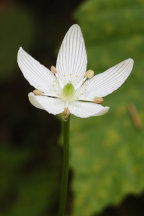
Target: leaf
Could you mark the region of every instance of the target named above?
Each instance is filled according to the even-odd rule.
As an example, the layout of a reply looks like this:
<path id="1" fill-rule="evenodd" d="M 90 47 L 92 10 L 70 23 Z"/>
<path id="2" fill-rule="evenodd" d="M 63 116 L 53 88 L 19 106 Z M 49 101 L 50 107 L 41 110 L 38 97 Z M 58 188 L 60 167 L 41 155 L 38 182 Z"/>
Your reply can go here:
<path id="1" fill-rule="evenodd" d="M 144 103 L 142 97 L 144 78 L 144 30 L 143 26 L 144 6 L 144 1 L 132 0 L 120 0 L 116 1 L 110 0 L 89 0 L 82 4 L 78 9 L 75 14 L 83 31 L 88 55 L 88 68 L 93 68 L 97 74 L 127 58 L 132 57 L 135 61 L 134 69 L 131 75 L 123 86 L 111 95 L 105 98 L 104 105 L 110 106 L 110 112 L 104 116 L 83 119 L 72 117 L 71 122 L 71 166 L 74 172 L 72 187 L 74 194 L 73 216 L 89 216 L 100 212 L 109 205 L 117 204 L 127 195 L 131 193 L 137 194 L 141 193 L 144 188 L 144 156 L 143 133 L 143 128 L 137 130 L 134 125 L 128 111 L 129 104 L 134 104 L 138 111 L 141 120 L 144 121 Z"/>

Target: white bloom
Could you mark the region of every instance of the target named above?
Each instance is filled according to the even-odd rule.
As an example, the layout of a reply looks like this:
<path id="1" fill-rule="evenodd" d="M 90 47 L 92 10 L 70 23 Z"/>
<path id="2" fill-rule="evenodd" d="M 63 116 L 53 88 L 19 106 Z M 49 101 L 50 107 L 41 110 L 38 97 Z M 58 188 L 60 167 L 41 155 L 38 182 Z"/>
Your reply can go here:
<path id="1" fill-rule="evenodd" d="M 28 94 L 30 102 L 36 107 L 47 111 L 47 112 L 55 115 L 63 112 L 67 113 L 71 113 L 76 116 L 83 118 L 102 115 L 108 111 L 110 107 L 105 107 L 101 105 L 103 101 L 102 97 L 108 95 L 121 86 L 128 77 L 133 67 L 133 59 L 128 59 L 122 62 L 100 74 L 93 76 L 93 70 L 86 72 L 87 62 L 87 55 L 84 41 L 82 33 L 80 27 L 76 24 L 71 26 L 71 27 L 66 34 L 63 41 L 58 55 L 56 64 L 56 68 L 52 66 L 51 71 L 34 59 L 20 47 L 18 54 L 18 64 L 24 76 L 35 89 L 40 91 L 35 91 Z"/>

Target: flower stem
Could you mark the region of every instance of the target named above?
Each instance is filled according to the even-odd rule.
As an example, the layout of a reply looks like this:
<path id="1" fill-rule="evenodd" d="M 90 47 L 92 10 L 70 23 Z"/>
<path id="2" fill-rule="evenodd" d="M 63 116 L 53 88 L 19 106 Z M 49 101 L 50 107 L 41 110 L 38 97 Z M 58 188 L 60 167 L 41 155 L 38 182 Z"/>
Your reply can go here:
<path id="1" fill-rule="evenodd" d="M 66 201 L 67 195 L 68 180 L 69 168 L 69 132 L 70 120 L 70 116 L 67 121 L 64 121 L 63 133 L 64 139 L 64 143 L 63 158 L 63 162 L 62 179 L 61 185 L 60 198 L 59 215 L 60 216 L 64 216 L 65 214 Z"/>

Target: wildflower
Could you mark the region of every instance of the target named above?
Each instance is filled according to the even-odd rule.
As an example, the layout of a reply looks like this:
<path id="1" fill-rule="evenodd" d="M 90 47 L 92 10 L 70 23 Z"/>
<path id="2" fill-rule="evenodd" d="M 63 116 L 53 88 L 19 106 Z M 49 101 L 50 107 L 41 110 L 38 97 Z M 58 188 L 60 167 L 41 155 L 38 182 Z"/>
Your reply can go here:
<path id="1" fill-rule="evenodd" d="M 133 59 L 130 58 L 112 67 L 104 72 L 94 76 L 94 71 L 90 70 L 86 71 L 87 63 L 87 55 L 85 47 L 85 43 L 83 37 L 80 27 L 76 24 L 73 24 L 66 34 L 63 41 L 57 58 L 56 67 L 52 66 L 51 71 L 37 61 L 33 58 L 20 47 L 18 54 L 18 64 L 24 76 L 35 89 L 34 91 L 28 94 L 29 99 L 32 104 L 36 107 L 47 111 L 47 112 L 55 115 L 60 113 L 64 113 L 67 117 L 70 113 L 78 117 L 85 118 L 92 116 L 97 116 L 105 114 L 109 109 L 109 107 L 100 105 L 103 103 L 103 98 L 117 89 L 123 84 L 130 74 L 133 67 Z"/>

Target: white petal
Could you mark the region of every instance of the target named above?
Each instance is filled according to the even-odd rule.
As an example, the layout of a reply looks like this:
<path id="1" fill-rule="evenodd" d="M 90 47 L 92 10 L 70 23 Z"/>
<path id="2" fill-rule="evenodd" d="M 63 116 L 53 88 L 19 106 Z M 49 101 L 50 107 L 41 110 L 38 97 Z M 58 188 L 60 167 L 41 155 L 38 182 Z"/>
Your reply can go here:
<path id="1" fill-rule="evenodd" d="M 93 116 L 99 116 L 105 114 L 109 109 L 109 107 L 105 107 L 101 105 L 88 102 L 73 102 L 68 105 L 68 106 L 70 113 L 71 113 L 76 116 L 81 118 L 85 118 Z"/>
<path id="2" fill-rule="evenodd" d="M 56 77 L 55 76 L 51 71 L 44 66 L 42 65 L 36 60 L 27 53 L 20 47 L 17 57 L 18 64 L 24 76 L 33 87 L 42 91 L 46 93 L 51 96 L 57 96 L 57 94 L 59 90 L 59 88 Z"/>
<path id="3" fill-rule="evenodd" d="M 39 102 L 37 99 L 37 98 L 32 92 L 28 94 L 29 102 L 30 100 L 31 104 L 37 108 L 42 109 L 43 111 L 44 108 Z"/>
<path id="4" fill-rule="evenodd" d="M 111 93 L 115 90 L 117 89 L 123 84 L 130 74 L 132 70 L 134 61 L 132 60 L 134 59 L 128 59 L 114 66 L 102 73 L 94 76 L 94 77 L 87 81 L 78 89 L 76 93 L 76 97 L 81 100 L 86 100 L 91 101 L 95 98 L 93 97 L 103 97 Z"/>
<path id="5" fill-rule="evenodd" d="M 85 43 L 83 37 L 80 27 L 76 24 L 72 25 L 66 34 L 62 43 L 58 56 L 56 66 L 58 73 L 57 73 L 63 85 L 63 86 L 70 82 L 75 86 L 84 78 L 84 75 L 86 71 L 87 63 L 87 56 L 85 47 Z"/>
<path id="6" fill-rule="evenodd" d="M 53 114 L 55 115 L 63 112 L 64 110 L 64 102 L 62 100 L 55 98 L 53 98 L 45 96 L 39 96 L 32 94 L 34 93 L 29 93 L 29 95 L 28 96 L 30 101 L 32 105 L 36 107 L 47 111 L 48 113 Z"/>

